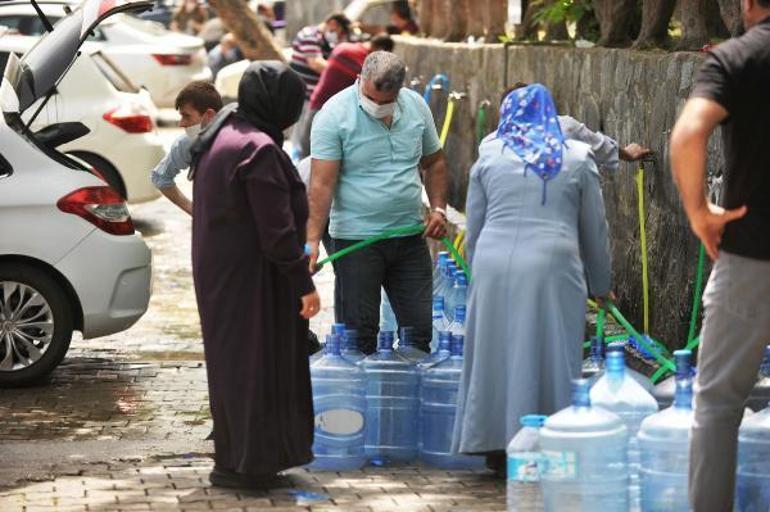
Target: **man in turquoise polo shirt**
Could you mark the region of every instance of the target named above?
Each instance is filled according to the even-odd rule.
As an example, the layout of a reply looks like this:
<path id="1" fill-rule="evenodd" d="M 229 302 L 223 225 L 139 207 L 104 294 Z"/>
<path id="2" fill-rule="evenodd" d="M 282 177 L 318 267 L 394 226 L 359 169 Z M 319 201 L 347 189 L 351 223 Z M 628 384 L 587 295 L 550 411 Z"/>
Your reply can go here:
<path id="1" fill-rule="evenodd" d="M 331 211 L 329 230 L 335 252 L 390 229 L 425 223 L 425 234 L 384 240 L 337 261 L 336 271 L 342 311 L 336 315 L 349 327 L 359 331 L 359 348 L 366 353 L 374 353 L 379 321 L 380 289 L 385 288 L 400 327 L 414 327 L 414 342 L 428 352 L 431 335 L 432 264 L 425 237 L 440 238 L 446 233 L 446 216 L 447 175 L 444 157 L 431 112 L 419 94 L 403 87 L 406 71 L 404 62 L 395 54 L 379 51 L 368 55 L 358 81 L 329 100 L 315 118 L 311 134 L 312 175 L 310 190 L 310 216 L 308 224 L 308 242 L 311 251 L 310 264 L 313 269 L 318 258 L 318 246 Z M 423 181 L 432 208 L 426 219 L 423 214 L 421 198 Z"/>

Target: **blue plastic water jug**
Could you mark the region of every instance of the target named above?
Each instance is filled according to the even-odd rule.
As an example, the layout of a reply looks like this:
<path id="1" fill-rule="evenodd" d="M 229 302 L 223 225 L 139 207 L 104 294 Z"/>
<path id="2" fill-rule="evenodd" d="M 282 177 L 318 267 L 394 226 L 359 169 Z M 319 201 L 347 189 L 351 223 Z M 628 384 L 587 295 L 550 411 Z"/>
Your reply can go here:
<path id="1" fill-rule="evenodd" d="M 459 305 L 455 306 L 454 311 L 453 319 L 448 328 L 453 337 L 458 335 L 465 336 L 466 332 L 465 326 L 466 320 L 466 307 L 463 303 Z"/>
<path id="2" fill-rule="evenodd" d="M 467 277 L 461 269 L 455 271 L 453 286 L 446 296 L 446 308 L 449 320 L 454 321 L 454 316 L 457 306 L 466 306 L 468 282 Z"/>
<path id="3" fill-rule="evenodd" d="M 452 454 L 452 439 L 456 414 L 458 396 L 463 364 L 464 336 L 453 336 L 451 343 L 451 357 L 424 371 L 421 376 L 420 394 L 421 418 L 420 459 L 430 466 L 445 469 L 480 469 L 485 465 L 482 457 Z"/>
<path id="4" fill-rule="evenodd" d="M 434 286 L 433 293 L 435 295 L 442 296 L 446 298 L 451 290 L 454 283 L 454 275 L 457 269 L 457 264 L 453 259 L 449 258 L 445 264 L 443 277 L 439 282 L 438 286 Z"/>
<path id="5" fill-rule="evenodd" d="M 555 512 L 571 511 L 588 512 L 627 512 L 629 508 L 628 489 L 629 480 L 627 463 L 628 449 L 628 430 L 619 416 L 603 408 L 591 406 L 588 381 L 581 379 L 573 382 L 572 405 L 548 418 L 540 433 L 540 444 L 543 456 L 543 467 L 540 473 L 546 511 Z"/>
<path id="6" fill-rule="evenodd" d="M 335 323 L 332 325 L 331 334 L 336 335 L 340 337 L 341 340 L 344 335 L 345 324 L 341 323 Z M 322 358 L 326 354 L 325 348 L 325 344 L 322 344 L 320 350 L 314 354 L 310 356 L 310 361 L 311 366 L 315 362 Z M 328 335 L 326 339 L 328 340 Z"/>
<path id="7" fill-rule="evenodd" d="M 414 344 L 414 329 L 411 327 L 402 327 L 399 332 L 399 339 L 395 349 L 397 353 L 403 356 L 415 364 L 416 364 L 426 358 L 429 355 Z"/>
<path id="8" fill-rule="evenodd" d="M 341 348 L 342 357 L 352 363 L 356 364 L 365 358 L 365 354 L 358 349 L 358 332 L 353 329 L 346 329 L 344 336 L 342 339 L 342 350 Z"/>
<path id="9" fill-rule="evenodd" d="M 632 507 L 638 506 L 640 492 L 639 485 L 639 462 L 640 458 L 637 435 L 642 421 L 648 416 L 658 412 L 658 406 L 654 397 L 648 392 L 626 371 L 625 356 L 622 343 L 612 344 L 605 363 L 605 372 L 591 388 L 590 395 L 592 404 L 597 407 L 602 407 L 620 416 L 627 428 L 629 437 L 628 456 L 630 483 L 630 498 Z"/>
<path id="10" fill-rule="evenodd" d="M 689 435 L 693 420 L 691 354 L 690 350 L 679 350 L 674 353 L 677 368 L 676 375 L 676 390 L 673 406 L 644 419 L 639 430 L 641 505 L 642 512 L 686 512 L 690 510 L 688 499 Z"/>
<path id="11" fill-rule="evenodd" d="M 315 460 L 310 466 L 316 469 L 334 471 L 357 470 L 366 464 L 364 441 L 366 405 L 366 376 L 363 370 L 343 358 L 341 354 L 340 339 L 338 335 L 329 335 L 327 339 L 324 356 L 310 366 L 315 416 L 315 427 L 313 449 Z"/>
<path id="12" fill-rule="evenodd" d="M 744 416 L 739 432 L 736 499 L 735 510 L 742 512 L 764 512 L 770 510 L 770 408 L 766 408 L 758 413 Z"/>
<path id="13" fill-rule="evenodd" d="M 451 354 L 451 333 L 444 331 L 439 334 L 439 342 L 437 350 L 432 353 L 417 364 L 419 370 L 423 370 L 431 367 L 449 358 Z"/>
<path id="14" fill-rule="evenodd" d="M 439 333 L 448 330 L 449 322 L 445 313 L 445 300 L 443 296 L 434 295 L 432 303 L 432 328 L 433 326 L 431 345 L 431 351 L 435 351 L 437 349 L 439 342 Z"/>
<path id="15" fill-rule="evenodd" d="M 393 350 L 393 333 L 381 332 L 379 335 L 377 352 L 365 358 L 360 364 L 366 373 L 367 381 L 367 405 L 365 447 L 367 456 L 376 464 L 382 464 L 390 462 L 410 462 L 417 458 L 418 432 L 419 398 L 418 392 L 419 382 L 418 371 L 413 363 Z"/>

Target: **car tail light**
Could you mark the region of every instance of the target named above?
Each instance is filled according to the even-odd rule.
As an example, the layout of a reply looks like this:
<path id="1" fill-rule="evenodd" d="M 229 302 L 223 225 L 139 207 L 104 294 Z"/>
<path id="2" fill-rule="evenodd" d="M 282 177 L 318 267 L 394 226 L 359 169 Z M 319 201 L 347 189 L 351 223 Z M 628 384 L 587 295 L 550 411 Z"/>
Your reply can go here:
<path id="1" fill-rule="evenodd" d="M 86 220 L 105 232 L 116 235 L 132 235 L 135 231 L 126 203 L 116 191 L 106 186 L 97 186 L 78 189 L 60 199 L 57 203 L 57 207 L 63 212 L 76 215 Z"/>
<path id="2" fill-rule="evenodd" d="M 152 54 L 153 58 L 159 63 L 163 66 L 183 66 L 190 65 L 192 61 L 192 54 Z"/>
<path id="3" fill-rule="evenodd" d="M 148 133 L 154 131 L 154 122 L 151 116 L 144 109 L 134 105 L 124 104 L 109 111 L 103 115 L 103 119 L 129 133 Z"/>

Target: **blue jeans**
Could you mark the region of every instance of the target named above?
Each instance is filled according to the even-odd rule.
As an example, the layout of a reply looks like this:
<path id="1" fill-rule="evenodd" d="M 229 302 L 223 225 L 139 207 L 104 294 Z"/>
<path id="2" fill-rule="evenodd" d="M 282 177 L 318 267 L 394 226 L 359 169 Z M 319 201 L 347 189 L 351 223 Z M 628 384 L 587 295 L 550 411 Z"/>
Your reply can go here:
<path id="1" fill-rule="evenodd" d="M 376 340 L 379 329 L 381 293 L 381 288 L 385 289 L 396 316 L 399 327 L 414 327 L 414 343 L 428 353 L 432 334 L 432 265 L 427 243 L 420 235 L 381 241 L 338 260 L 336 270 L 341 312 L 336 315 L 349 328 L 359 330 L 359 349 L 368 355 L 376 351 Z M 358 242 L 354 240 L 333 239 L 333 245 L 336 252 Z"/>

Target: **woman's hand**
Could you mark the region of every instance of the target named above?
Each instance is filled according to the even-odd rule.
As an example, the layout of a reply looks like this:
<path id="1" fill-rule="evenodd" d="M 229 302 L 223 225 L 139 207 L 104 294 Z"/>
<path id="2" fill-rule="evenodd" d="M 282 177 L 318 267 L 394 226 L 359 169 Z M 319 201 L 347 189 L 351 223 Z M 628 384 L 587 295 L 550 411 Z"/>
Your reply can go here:
<path id="1" fill-rule="evenodd" d="M 611 290 L 608 295 L 594 298 L 595 301 L 601 309 L 607 309 L 607 302 L 614 302 L 617 300 L 616 295 Z"/>
<path id="2" fill-rule="evenodd" d="M 305 319 L 308 320 L 318 314 L 320 310 L 321 303 L 320 298 L 317 292 L 314 291 L 306 295 L 301 298 L 302 305 L 302 309 L 299 314 Z"/>

